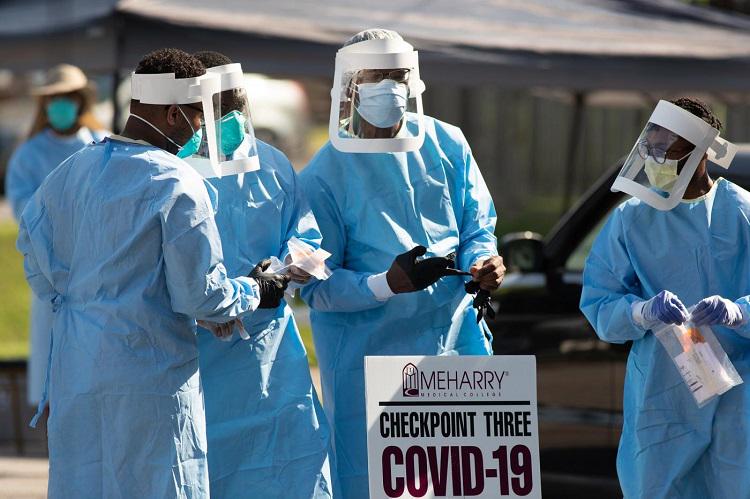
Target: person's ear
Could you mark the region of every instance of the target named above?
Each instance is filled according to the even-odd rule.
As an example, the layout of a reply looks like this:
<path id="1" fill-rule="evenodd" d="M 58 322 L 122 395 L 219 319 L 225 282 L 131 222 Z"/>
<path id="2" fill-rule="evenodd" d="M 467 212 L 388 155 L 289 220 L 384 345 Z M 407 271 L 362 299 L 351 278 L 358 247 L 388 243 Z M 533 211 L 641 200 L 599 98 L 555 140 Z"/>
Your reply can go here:
<path id="1" fill-rule="evenodd" d="M 167 107 L 166 114 L 166 122 L 171 126 L 175 126 L 178 122 L 180 111 L 177 105 L 171 105 Z"/>

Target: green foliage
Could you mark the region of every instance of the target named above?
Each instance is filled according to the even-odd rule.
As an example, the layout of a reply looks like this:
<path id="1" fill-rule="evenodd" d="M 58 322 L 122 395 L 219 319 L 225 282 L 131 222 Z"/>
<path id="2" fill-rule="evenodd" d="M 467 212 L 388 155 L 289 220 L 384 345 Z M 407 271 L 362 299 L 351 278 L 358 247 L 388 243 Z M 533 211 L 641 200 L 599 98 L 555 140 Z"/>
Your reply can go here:
<path id="1" fill-rule="evenodd" d="M 31 293 L 23 274 L 23 258 L 14 247 L 17 235 L 17 225 L 11 221 L 2 221 L 0 225 L 0 268 L 4 269 L 0 276 L 0 359 L 26 358 L 28 354 L 28 332 L 30 299 Z"/>
<path id="2" fill-rule="evenodd" d="M 498 213 L 498 221 L 495 233 L 499 239 L 505 235 L 513 232 L 526 231 L 530 231 L 545 235 L 554 225 L 558 221 L 562 214 L 562 200 L 560 196 L 533 196 L 521 212 L 512 217 L 505 216 L 502 212 Z"/>

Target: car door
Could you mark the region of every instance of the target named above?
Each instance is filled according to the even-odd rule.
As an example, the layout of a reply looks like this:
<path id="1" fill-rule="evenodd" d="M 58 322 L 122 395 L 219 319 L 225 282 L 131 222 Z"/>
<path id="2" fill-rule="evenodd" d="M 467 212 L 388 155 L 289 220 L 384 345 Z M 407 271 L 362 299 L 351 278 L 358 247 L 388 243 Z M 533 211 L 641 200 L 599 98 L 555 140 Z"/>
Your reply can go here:
<path id="1" fill-rule="evenodd" d="M 581 291 L 583 265 L 593 242 L 617 199 L 605 196 L 606 200 L 595 209 L 587 205 L 587 217 L 567 216 L 567 226 L 557 228 L 551 239 L 529 242 L 540 246 L 541 262 L 528 264 L 526 270 L 514 269 L 513 262 L 520 259 L 529 262 L 535 259 L 533 249 L 521 258 L 516 251 L 509 261 L 510 271 L 502 288 L 496 296 L 499 308 L 497 318 L 489 325 L 494 333 L 494 353 L 521 354 L 534 354 L 537 361 L 540 444 L 543 488 L 553 497 L 617 497 L 621 495 L 616 477 L 615 460 L 621 422 L 622 383 L 626 350 L 600 341 L 578 308 Z M 559 238 L 569 239 L 564 245 Z"/>

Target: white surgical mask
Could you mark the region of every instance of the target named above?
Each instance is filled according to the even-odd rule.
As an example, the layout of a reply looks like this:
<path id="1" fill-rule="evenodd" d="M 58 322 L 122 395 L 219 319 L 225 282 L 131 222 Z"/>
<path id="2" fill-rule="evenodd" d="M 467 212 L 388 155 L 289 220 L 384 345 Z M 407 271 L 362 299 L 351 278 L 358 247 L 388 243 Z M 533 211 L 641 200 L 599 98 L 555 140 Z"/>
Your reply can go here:
<path id="1" fill-rule="evenodd" d="M 644 169 L 650 184 L 654 187 L 663 191 L 668 192 L 674 185 L 679 175 L 677 172 L 679 160 L 673 159 L 666 159 L 664 163 L 660 164 L 655 161 L 653 157 L 649 155 L 645 160 Z"/>
<path id="2" fill-rule="evenodd" d="M 390 128 L 399 123 L 405 114 L 408 96 L 408 89 L 406 85 L 389 79 L 385 79 L 377 83 L 362 83 L 357 85 L 359 96 L 358 112 L 362 118 L 377 128 Z"/>

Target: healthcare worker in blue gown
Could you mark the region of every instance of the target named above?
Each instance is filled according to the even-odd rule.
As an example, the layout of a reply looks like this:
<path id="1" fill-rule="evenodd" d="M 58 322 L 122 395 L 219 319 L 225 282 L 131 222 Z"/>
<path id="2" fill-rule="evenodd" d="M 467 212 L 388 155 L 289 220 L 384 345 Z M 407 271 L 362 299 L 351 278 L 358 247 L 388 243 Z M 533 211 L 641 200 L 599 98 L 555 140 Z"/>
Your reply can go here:
<path id="1" fill-rule="evenodd" d="M 284 301 L 277 309 L 257 311 L 241 320 L 250 339 L 242 339 L 237 332 L 220 342 L 204 329 L 198 332 L 201 374 L 205 396 L 211 491 L 214 497 L 246 497 L 302 499 L 332 497 L 328 458 L 330 443 L 329 429 L 312 382 L 307 356 L 290 306 Z M 228 160 L 254 155 L 256 144 L 259 170 L 208 179 L 218 192 L 217 225 L 221 236 L 225 262 L 229 275 L 246 275 L 257 262 L 272 256 L 286 260 L 288 240 L 293 237 L 319 248 L 321 236 L 292 166 L 283 153 L 262 141 L 253 140 L 244 87 L 222 91 L 221 147 Z M 232 60 L 214 51 L 193 54 L 208 68 L 228 68 Z M 292 267 L 294 281 L 303 284 L 311 277 L 303 271 Z"/>
<path id="2" fill-rule="evenodd" d="M 675 134 L 666 133 L 676 140 L 670 147 L 662 147 L 651 141 L 665 130 L 652 124 L 639 147 L 646 158 L 647 172 L 653 189 L 669 191 L 694 150 L 700 160 L 677 207 L 663 212 L 634 197 L 616 208 L 595 241 L 585 267 L 581 308 L 601 339 L 613 343 L 633 342 L 627 362 L 624 398 L 624 420 L 616 467 L 625 498 L 750 498 L 750 327 L 748 308 L 750 304 L 750 193 L 727 180 L 710 178 L 706 169 L 707 153 Z M 693 304 L 692 321 L 699 325 L 710 325 L 744 382 L 700 409 L 670 358 L 650 329 L 661 323 L 679 324 L 687 321 Z M 718 131 L 722 125 L 706 105 L 693 99 L 681 98 L 673 103 L 703 120 Z"/>
<path id="3" fill-rule="evenodd" d="M 496 218 L 493 202 L 463 134 L 458 128 L 424 116 L 424 140 L 422 146 L 407 152 L 343 152 L 327 142 L 299 175 L 323 236 L 322 247 L 333 254 L 328 261 L 333 274 L 327 280 L 313 282 L 302 290 L 302 296 L 310 306 L 315 345 L 321 371 L 324 406 L 333 430 L 338 489 L 335 495 L 347 499 L 368 498 L 364 372 L 365 355 L 491 355 L 491 339 L 486 323 L 478 320 L 471 296 L 464 290 L 465 278 L 443 275 L 444 258 L 454 252 L 456 268 L 472 272 L 485 291 L 499 287 L 505 270 L 497 251 L 494 233 Z M 346 79 L 341 85 L 342 102 L 333 101 L 331 128 L 335 136 L 360 138 L 367 150 L 370 139 L 407 138 L 399 143 L 414 144 L 419 118 L 407 102 L 408 87 L 419 88 L 417 67 L 367 67 L 364 63 L 358 70 L 351 66 L 335 71 Z M 353 54 L 360 50 L 399 50 L 396 59 L 406 57 L 414 49 L 391 30 L 371 29 L 353 36 L 338 53 Z M 350 60 L 356 65 L 357 55 Z"/>
<path id="4" fill-rule="evenodd" d="M 65 159 L 89 143 L 101 140 L 105 135 L 103 128 L 92 114 L 91 109 L 95 99 L 94 92 L 83 72 L 75 66 L 63 64 L 50 69 L 43 84 L 31 92 L 38 97 L 38 105 L 28 140 L 22 143 L 10 158 L 5 178 L 6 197 L 11 206 L 15 218 L 18 222 L 26 204 L 48 174 Z M 52 316 L 52 305 L 41 300 L 32 293 L 30 329 L 30 352 L 27 373 L 27 393 L 29 404 L 36 406 L 41 399 L 48 357 Z"/>
<path id="5" fill-rule="evenodd" d="M 47 177 L 22 213 L 18 247 L 24 255 L 26 277 L 35 292 L 55 305 L 47 393 L 49 408 L 49 498 L 209 498 L 205 420 L 196 341 L 196 318 L 216 322 L 230 321 L 262 307 L 276 307 L 283 294 L 285 280 L 253 268 L 252 277 L 228 278 L 222 259 L 221 244 L 213 216 L 215 204 L 203 178 L 179 157 L 195 150 L 201 142 L 201 122 L 206 102 L 195 102 L 205 69 L 198 59 L 174 48 L 152 51 L 138 64 L 133 80 L 131 115 L 122 134 L 88 146 L 67 159 Z"/>

